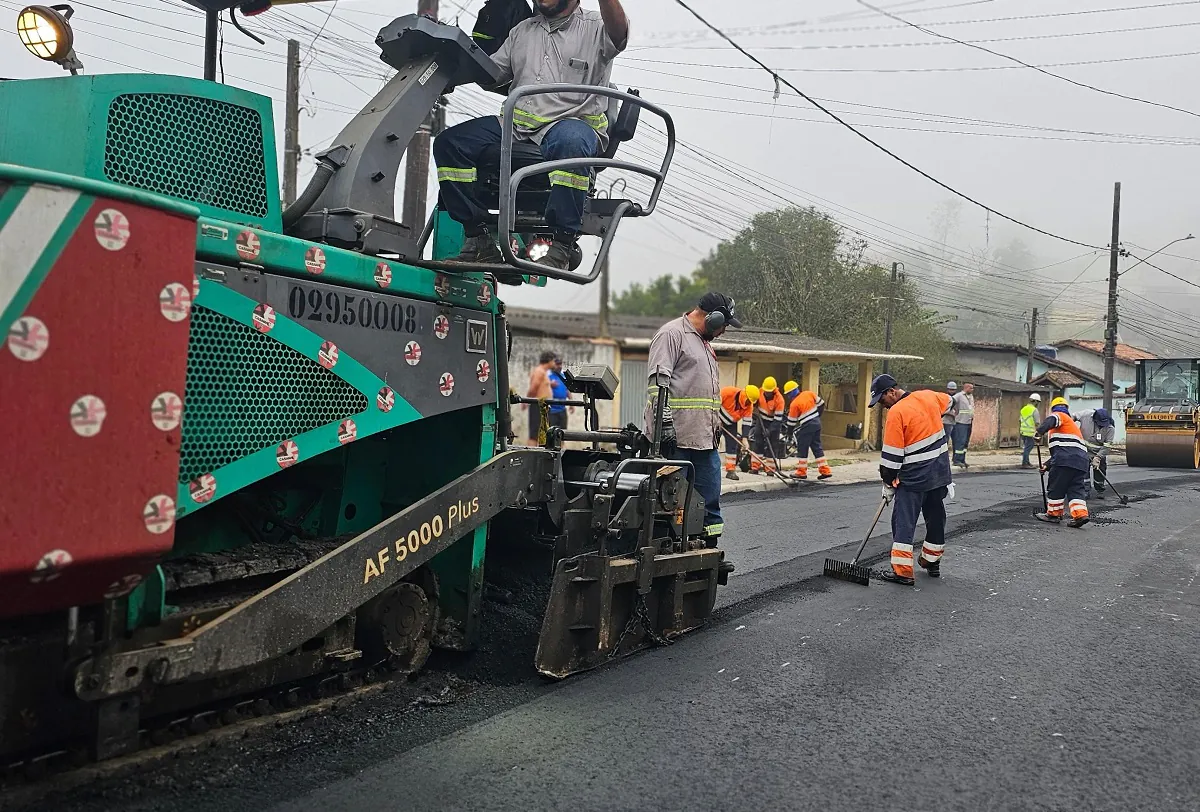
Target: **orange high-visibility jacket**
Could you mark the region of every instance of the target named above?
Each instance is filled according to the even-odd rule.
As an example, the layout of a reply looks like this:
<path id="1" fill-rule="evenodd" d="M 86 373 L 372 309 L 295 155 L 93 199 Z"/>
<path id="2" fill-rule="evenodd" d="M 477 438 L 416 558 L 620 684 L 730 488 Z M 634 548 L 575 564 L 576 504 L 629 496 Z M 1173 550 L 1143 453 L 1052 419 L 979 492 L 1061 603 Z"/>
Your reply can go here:
<path id="1" fill-rule="evenodd" d="M 737 434 L 737 423 L 741 423 L 744 436 L 748 436 L 754 407 L 745 394 L 744 390 L 735 386 L 721 388 L 721 404 L 720 417 L 722 422 L 727 429 Z"/>
<path id="2" fill-rule="evenodd" d="M 1062 411 L 1053 411 L 1038 428 L 1038 433 L 1047 436 L 1050 453 L 1050 466 L 1066 467 L 1087 471 L 1090 466 L 1087 446 L 1081 430 L 1069 413 Z"/>
<path id="3" fill-rule="evenodd" d="M 766 391 L 763 390 L 755 407 L 755 414 L 765 421 L 783 421 L 786 411 L 784 398 L 780 390 L 776 389 L 770 397 Z"/>
<path id="4" fill-rule="evenodd" d="M 952 401 L 948 394 L 929 390 L 920 390 L 905 394 L 887 413 L 880 466 L 881 474 L 889 481 L 899 480 L 900 485 L 915 491 L 927 491 L 948 485 L 951 480 L 947 441 L 941 418 Z"/>
<path id="5" fill-rule="evenodd" d="M 804 390 L 793 398 L 787 412 L 786 420 L 789 431 L 793 431 L 798 428 L 814 421 L 820 423 L 819 410 L 826 404 L 815 392 Z"/>

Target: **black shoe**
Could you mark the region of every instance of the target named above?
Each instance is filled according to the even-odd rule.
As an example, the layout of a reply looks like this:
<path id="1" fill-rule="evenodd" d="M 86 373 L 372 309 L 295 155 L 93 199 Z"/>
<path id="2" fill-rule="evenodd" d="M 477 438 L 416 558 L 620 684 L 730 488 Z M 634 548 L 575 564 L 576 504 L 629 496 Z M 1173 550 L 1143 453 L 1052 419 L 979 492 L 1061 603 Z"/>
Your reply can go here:
<path id="1" fill-rule="evenodd" d="M 831 478 L 834 475 L 831 473 L 827 474 L 819 474 L 818 476 L 818 480 L 823 480 Z"/>
<path id="2" fill-rule="evenodd" d="M 732 563 L 723 561 L 719 564 L 718 571 L 718 584 L 722 586 L 727 585 L 729 575 L 735 571 L 735 565 Z"/>
<path id="3" fill-rule="evenodd" d="M 498 246 L 487 231 L 477 236 L 465 236 L 461 252 L 457 255 L 446 260 L 446 262 L 463 263 L 504 264 L 503 256 Z"/>
<path id="4" fill-rule="evenodd" d="M 918 563 L 921 568 L 925 569 L 929 576 L 933 578 L 940 578 L 940 560 L 932 562 L 928 562 L 922 557 L 918 557 Z"/>
<path id="5" fill-rule="evenodd" d="M 1034 464 L 1023 462 L 1020 467 L 1022 469 L 1026 469 L 1026 470 L 1035 468 Z"/>
<path id="6" fill-rule="evenodd" d="M 1062 522 L 1062 517 L 1050 516 L 1045 513 L 1035 513 L 1034 516 L 1038 520 L 1049 523 L 1058 524 Z"/>
<path id="7" fill-rule="evenodd" d="M 536 260 L 537 264 L 564 271 L 569 271 L 573 253 L 573 243 L 566 239 L 557 239 L 550 243 L 544 255 Z"/>
<path id="8" fill-rule="evenodd" d="M 797 480 L 806 481 L 808 478 L 807 472 L 806 474 L 792 473 L 792 478 Z"/>
<path id="9" fill-rule="evenodd" d="M 1102 500 L 1107 498 L 1104 491 L 1096 490 L 1093 495 L 1092 494 L 1093 498 Z"/>
<path id="10" fill-rule="evenodd" d="M 736 481 L 741 480 L 737 473 L 733 470 L 728 470 L 725 474 L 725 479 Z"/>
<path id="11" fill-rule="evenodd" d="M 1074 518 L 1068 522 L 1068 526 L 1074 528 L 1079 528 L 1086 524 L 1090 521 L 1090 517 L 1086 516 Z"/>
<path id="12" fill-rule="evenodd" d="M 890 568 L 886 569 L 882 568 L 872 572 L 872 576 L 876 579 L 893 583 L 910 586 L 915 585 L 915 579 L 908 577 L 898 575 Z"/>

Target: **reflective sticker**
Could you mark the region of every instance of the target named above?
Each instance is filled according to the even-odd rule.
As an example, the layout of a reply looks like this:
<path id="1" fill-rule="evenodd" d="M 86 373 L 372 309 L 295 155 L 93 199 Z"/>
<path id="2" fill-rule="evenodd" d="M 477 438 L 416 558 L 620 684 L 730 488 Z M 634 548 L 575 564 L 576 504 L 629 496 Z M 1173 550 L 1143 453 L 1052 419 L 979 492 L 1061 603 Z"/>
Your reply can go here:
<path id="1" fill-rule="evenodd" d="M 188 288 L 181 284 L 173 282 L 165 286 L 161 291 L 159 297 L 160 310 L 165 318 L 172 322 L 179 322 L 187 318 L 190 312 L 192 298 Z"/>
<path id="2" fill-rule="evenodd" d="M 167 391 L 157 394 L 151 403 L 151 419 L 155 426 L 163 431 L 171 431 L 178 427 L 181 421 L 183 404 L 179 396 L 173 392 Z"/>
<path id="3" fill-rule="evenodd" d="M 521 257 L 521 248 L 518 241 L 515 237 L 511 239 L 510 246 L 512 252 L 515 257 Z"/>
<path id="4" fill-rule="evenodd" d="M 299 459 L 299 451 L 298 446 L 293 440 L 285 440 L 276 448 L 276 461 L 280 468 L 287 468 L 297 463 Z"/>
<path id="5" fill-rule="evenodd" d="M 83 437 L 92 437 L 99 433 L 106 417 L 106 407 L 103 401 L 98 397 L 89 394 L 81 397 L 75 401 L 70 410 L 70 419 L 72 427 L 77 434 Z"/>
<path id="6" fill-rule="evenodd" d="M 395 393 L 389 386 L 383 386 L 377 394 L 377 405 L 380 411 L 385 413 L 390 412 L 394 405 L 395 401 Z"/>
<path id="7" fill-rule="evenodd" d="M 324 341 L 318 353 L 318 361 L 325 369 L 331 369 L 337 364 L 339 353 L 338 349 L 334 343 L 329 341 Z"/>
<path id="8" fill-rule="evenodd" d="M 449 277 L 443 273 L 438 273 L 435 279 L 434 290 L 438 298 L 444 298 L 448 296 L 451 287 Z"/>
<path id="9" fill-rule="evenodd" d="M 374 277 L 376 284 L 381 288 L 387 289 L 390 285 L 392 280 L 392 272 L 390 267 L 387 263 L 379 262 L 376 267 Z"/>
<path id="10" fill-rule="evenodd" d="M 414 341 L 409 341 L 405 346 L 404 353 L 404 357 L 407 364 L 411 366 L 415 366 L 420 362 L 422 354 L 422 350 L 418 342 Z"/>
<path id="11" fill-rule="evenodd" d="M 267 333 L 272 329 L 276 321 L 276 312 L 271 306 L 264 303 L 259 303 L 255 308 L 253 312 L 252 321 L 254 328 L 261 333 Z"/>
<path id="12" fill-rule="evenodd" d="M 31 583 L 42 583 L 51 581 L 57 578 L 65 567 L 73 562 L 73 558 L 69 552 L 61 549 L 54 549 L 44 554 L 36 564 L 33 573 L 30 577 Z"/>
<path id="13" fill-rule="evenodd" d="M 258 258 L 261 248 L 261 244 L 257 235 L 253 232 L 248 230 L 241 231 L 236 239 L 235 245 L 238 255 L 244 260 L 253 260 Z"/>
<path id="14" fill-rule="evenodd" d="M 452 374 L 447 371 L 440 376 L 439 383 L 439 390 L 442 396 L 447 397 L 451 395 L 454 389 L 454 378 Z"/>
<path id="15" fill-rule="evenodd" d="M 306 251 L 304 261 L 306 269 L 311 273 L 315 275 L 319 275 L 323 273 L 326 267 L 326 255 L 322 248 L 318 246 L 312 246 Z"/>
<path id="16" fill-rule="evenodd" d="M 99 244 L 108 251 L 117 251 L 123 249 L 130 238 L 130 226 L 127 217 L 117 209 L 107 208 L 99 212 L 94 221 L 94 233 Z"/>
<path id="17" fill-rule="evenodd" d="M 480 286 L 477 300 L 481 306 L 487 306 L 491 300 L 492 296 L 491 286 L 485 283 Z"/>
<path id="18" fill-rule="evenodd" d="M 131 574 L 125 576 L 109 585 L 102 596 L 107 599 L 112 599 L 125 596 L 142 583 L 142 576 L 137 574 Z"/>
<path id="19" fill-rule="evenodd" d="M 448 319 L 445 315 L 439 315 L 435 318 L 433 327 L 435 336 L 439 339 L 445 339 L 450 331 L 450 323 Z"/>
<path id="20" fill-rule="evenodd" d="M 193 274 L 192 297 L 194 301 L 198 298 L 200 290 L 200 276 Z"/>
<path id="21" fill-rule="evenodd" d="M 536 285 L 540 283 L 541 279 L 540 275 L 531 275 L 527 278 L 529 279 L 529 284 Z"/>
<path id="22" fill-rule="evenodd" d="M 206 503 L 212 499 L 215 495 L 217 490 L 217 483 L 215 477 L 211 474 L 204 474 L 192 480 L 188 483 L 189 492 L 193 501 L 201 504 Z"/>
<path id="23" fill-rule="evenodd" d="M 477 379 L 482 383 L 487 381 L 490 376 L 490 364 L 485 360 L 481 359 L 477 365 L 476 371 Z"/>
<path id="24" fill-rule="evenodd" d="M 344 445 L 355 440 L 357 435 L 357 428 L 355 422 L 351 419 L 345 419 L 339 424 L 338 431 L 338 440 L 340 444 Z"/>
<path id="25" fill-rule="evenodd" d="M 151 498 L 143 508 L 143 517 L 147 530 L 155 534 L 162 534 L 170 530 L 174 523 L 175 517 L 175 504 L 172 498 L 164 494 L 160 494 Z"/>
<path id="26" fill-rule="evenodd" d="M 42 357 L 48 348 L 49 342 L 49 333 L 45 324 L 38 318 L 31 316 L 23 316 L 15 321 L 9 329 L 7 343 L 9 349 L 18 360 L 32 362 Z"/>

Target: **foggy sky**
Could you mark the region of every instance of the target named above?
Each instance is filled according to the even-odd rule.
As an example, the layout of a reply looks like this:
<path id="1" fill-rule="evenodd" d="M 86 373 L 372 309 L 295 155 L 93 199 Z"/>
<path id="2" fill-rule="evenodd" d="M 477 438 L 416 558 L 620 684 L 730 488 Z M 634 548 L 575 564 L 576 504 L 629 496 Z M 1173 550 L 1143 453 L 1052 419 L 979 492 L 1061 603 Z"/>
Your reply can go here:
<path id="1" fill-rule="evenodd" d="M 862 131 L 927 172 L 1003 213 L 1088 245 L 1103 247 L 1110 241 L 1112 181 L 1123 181 L 1122 241 L 1142 256 L 1200 227 L 1200 118 L 1081 89 L 1026 69 L 929 71 L 924 69 L 994 67 L 1011 63 L 895 25 L 849 0 L 759 0 L 754 4 L 694 0 L 695 8 L 808 93 L 821 98 L 917 112 L 907 113 L 834 104 L 852 123 L 1038 137 L 998 137 L 877 128 Z M 710 35 L 673 0 L 628 0 L 632 43 L 615 65 L 614 80 L 673 110 L 680 140 L 716 156 L 723 156 L 781 184 L 779 194 L 802 205 L 820 199 L 840 219 L 867 233 L 875 260 L 909 259 L 882 241 L 926 249 L 934 239 L 933 211 L 951 195 L 810 109 L 786 88 L 775 102 L 771 77 Z M 261 48 L 225 25 L 224 66 L 227 82 L 272 96 L 281 148 L 285 39 L 296 34 L 296 19 L 325 32 L 312 50 L 312 34 L 297 36 L 307 59 L 303 83 L 302 146 L 313 151 L 327 145 L 348 118 L 380 85 L 386 66 L 371 57 L 373 34 L 391 18 L 409 12 L 408 4 L 343 0 L 281 7 L 247 22 L 270 40 Z M 1154 30 L 985 43 L 989 47 L 1041 65 L 1200 51 L 1200 4 L 1030 20 L 960 24 L 956 21 L 1155 4 L 1163 0 L 923 0 L 888 2 L 894 12 L 961 39 L 986 40 L 1165 26 Z M 623 225 L 612 257 L 613 290 L 665 273 L 688 273 L 722 235 L 738 229 L 753 212 L 784 203 L 772 195 L 747 196 L 692 152 L 678 154 L 679 175 L 657 216 Z M 143 71 L 200 76 L 203 13 L 172 0 L 94 0 L 75 9 L 76 48 L 90 73 Z M 1200 112 L 1200 56 L 1179 57 L 1050 68 L 1106 89 Z M 959 261 L 1020 237 L 1040 266 L 1086 255 L 1043 272 L 1056 280 L 1072 279 L 1096 258 L 1094 252 L 1030 232 L 966 203 L 946 242 Z M 1122 285 L 1185 314 L 1200 313 L 1200 291 L 1143 265 L 1122 278 Z M 504 289 L 512 304 L 571 310 L 595 310 L 598 287 L 555 283 L 546 289 Z M 1058 303 L 1073 313 L 1102 315 L 1108 259 L 1102 255 Z M 980 127 L 926 113 L 1038 127 L 1187 139 L 1186 145 L 1050 140 L 1094 137 L 1036 129 Z M 0 77 L 62 76 L 60 68 L 31 58 L 12 33 L 0 53 Z M 500 99 L 473 89 L 451 94 L 451 124 L 475 110 L 498 111 Z M 441 17 L 469 29 L 482 0 L 442 1 Z M 1158 255 L 1155 265 L 1200 282 L 1200 262 Z M 711 224 L 702 231 L 670 217 L 689 206 Z M 1200 239 L 1176 244 L 1168 253 L 1200 259 Z M 1010 287 L 1036 297 L 1039 288 L 1023 276 Z M 13 32 L 18 4 L 0 0 Z M 989 305 L 1007 305 L 1003 284 Z M 311 171 L 311 157 L 301 163 L 301 185 Z M 354 76 L 338 58 L 359 62 Z M 648 155 L 653 141 L 647 138 L 636 153 Z M 811 20 L 809 28 L 780 25 Z M 1063 288 L 1048 286 L 1047 301 Z M 957 296 L 951 277 L 945 295 Z M 1166 315 L 1181 332 L 1179 315 Z"/>

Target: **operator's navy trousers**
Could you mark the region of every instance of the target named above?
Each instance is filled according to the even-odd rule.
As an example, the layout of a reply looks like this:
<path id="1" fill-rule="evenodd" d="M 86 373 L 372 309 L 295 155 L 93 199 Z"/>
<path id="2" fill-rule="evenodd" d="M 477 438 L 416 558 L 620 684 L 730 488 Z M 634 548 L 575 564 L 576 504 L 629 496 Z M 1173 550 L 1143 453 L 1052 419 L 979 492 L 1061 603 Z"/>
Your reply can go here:
<path id="1" fill-rule="evenodd" d="M 479 160 L 486 148 L 500 144 L 502 136 L 501 122 L 495 115 L 464 121 L 448 129 L 435 139 L 432 150 L 438 170 L 440 206 L 457 222 L 464 224 L 468 236 L 478 235 L 489 218 L 486 204 L 479 199 L 477 180 Z M 550 172 L 551 189 L 545 214 L 548 226 L 554 231 L 574 235 L 580 232 L 585 201 L 591 178 L 585 169 Z M 590 125 L 580 119 L 565 119 L 554 123 L 544 134 L 540 149 L 546 161 L 597 156 L 600 138 Z"/>

